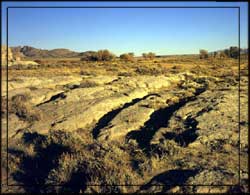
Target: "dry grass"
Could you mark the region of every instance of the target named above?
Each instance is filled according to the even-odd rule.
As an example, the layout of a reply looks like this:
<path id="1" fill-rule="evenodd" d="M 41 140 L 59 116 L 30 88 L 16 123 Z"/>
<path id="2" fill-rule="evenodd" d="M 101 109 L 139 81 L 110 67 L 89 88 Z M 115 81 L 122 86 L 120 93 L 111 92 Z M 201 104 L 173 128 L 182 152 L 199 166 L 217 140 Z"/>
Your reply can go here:
<path id="1" fill-rule="evenodd" d="M 93 81 L 86 80 L 81 82 L 79 87 L 82 88 L 87 88 L 99 86 L 97 85 L 99 84 Z"/>
<path id="2" fill-rule="evenodd" d="M 40 119 L 41 118 L 41 114 L 38 110 L 34 109 L 30 103 L 28 102 L 29 98 L 29 97 L 23 94 L 19 94 L 12 97 L 8 102 L 8 110 L 9 114 L 14 114 L 18 116 L 21 120 L 27 121 L 31 123 Z"/>
<path id="3" fill-rule="evenodd" d="M 89 190 L 94 190 L 97 192 L 129 192 L 128 188 L 121 186 L 104 186 L 108 185 L 127 184 L 125 185 L 133 184 L 134 181 L 140 181 L 139 175 L 133 171 L 129 163 L 129 154 L 120 149 L 111 145 L 107 147 L 104 147 L 97 143 L 86 144 L 85 140 L 80 137 L 75 133 L 70 133 L 59 131 L 51 132 L 47 135 L 43 135 L 36 133 L 29 132 L 25 133 L 19 143 L 21 145 L 26 147 L 14 147 L 10 148 L 10 158 L 13 158 L 12 163 L 9 167 L 12 174 L 16 179 L 26 185 L 31 184 L 30 182 L 41 185 L 46 184 L 61 184 L 61 187 L 51 186 L 46 189 L 47 192 L 77 192 Z M 34 188 L 30 185 L 26 188 L 26 192 L 41 192 L 45 189 L 41 187 Z M 92 187 L 87 185 L 103 185 L 101 186 Z"/>
<path id="4" fill-rule="evenodd" d="M 101 144 L 97 142 L 89 136 L 90 129 L 82 129 L 74 133 L 58 131 L 50 132 L 46 135 L 32 132 L 28 132 L 24 133 L 22 139 L 16 144 L 10 144 L 9 161 L 9 165 L 10 173 L 17 182 L 26 186 L 25 192 L 87 192 L 91 193 L 95 192 L 110 193 L 120 192 L 124 193 L 135 192 L 140 187 L 134 186 L 114 186 L 118 184 L 144 184 L 154 176 L 163 171 L 182 168 L 197 168 L 197 164 L 203 167 L 216 167 L 220 163 L 224 163 L 225 168 L 236 170 L 237 163 L 233 157 L 226 161 L 218 155 L 213 155 L 209 149 L 203 151 L 202 160 L 199 154 L 200 151 L 189 149 L 182 149 L 173 141 L 165 141 L 156 146 L 152 146 L 151 150 L 148 155 L 132 141 L 125 144 L 121 147 L 114 142 L 107 144 Z M 238 60 L 225 58 L 225 59 L 205 59 L 200 60 L 198 56 L 171 56 L 152 59 L 135 59 L 135 61 L 127 62 L 117 59 L 112 62 L 85 62 L 78 59 L 39 59 L 41 64 L 38 68 L 24 67 L 11 67 L 9 71 L 9 79 L 15 79 L 22 76 L 52 77 L 58 75 L 114 75 L 123 76 L 146 75 L 165 75 L 187 71 L 202 75 L 222 77 L 231 76 L 237 79 L 238 73 Z M 9 112 L 16 115 L 21 119 L 29 122 L 33 122 L 41 117 L 38 110 L 29 104 L 29 97 L 25 95 L 17 95 L 12 97 L 9 103 Z M 81 83 L 79 87 L 94 87 L 99 85 L 94 82 L 86 80 Z M 61 182 L 62 186 L 38 187 L 31 187 L 31 182 L 38 184 L 57 184 Z M 244 74 L 247 74 L 248 63 L 246 59 L 241 59 L 241 69 Z M 158 108 L 158 102 L 152 102 L 151 107 Z M 2 108 L 7 107 L 4 103 L 7 101 L 2 101 Z M 97 184 L 102 186 L 88 186 L 91 184 Z M 208 165 L 207 162 L 214 162 L 214 165 Z M 189 161 L 191 157 L 196 160 L 193 162 Z M 6 113 L 4 109 L 2 109 L 2 115 Z M 3 72 L 4 77 L 7 72 Z M 247 163 L 244 159 L 245 167 Z M 104 186 L 108 184 L 112 186 Z"/>
<path id="5" fill-rule="evenodd" d="M 19 76 L 33 76 L 37 77 L 44 76 L 48 76 L 48 77 L 60 75 L 121 75 L 134 75 L 138 74 L 157 75 L 162 74 L 175 73 L 185 71 L 189 71 L 198 74 L 202 74 L 214 76 L 222 76 L 230 74 L 237 75 L 238 73 L 238 60 L 230 58 L 222 58 L 224 59 L 217 58 L 199 59 L 199 56 L 193 55 L 189 55 L 185 56 L 174 56 L 160 57 L 152 59 L 145 59 L 137 58 L 133 61 L 124 62 L 124 60 L 116 59 L 111 62 L 90 62 L 82 61 L 78 58 L 60 59 L 52 58 L 42 59 L 38 59 L 41 61 L 40 66 L 18 66 L 9 67 L 9 78 L 13 79 Z M 247 66 L 247 59 L 243 56 L 241 59 L 241 65 L 242 69 L 246 70 Z M 6 73 L 4 68 L 3 71 L 3 79 L 5 79 Z"/>

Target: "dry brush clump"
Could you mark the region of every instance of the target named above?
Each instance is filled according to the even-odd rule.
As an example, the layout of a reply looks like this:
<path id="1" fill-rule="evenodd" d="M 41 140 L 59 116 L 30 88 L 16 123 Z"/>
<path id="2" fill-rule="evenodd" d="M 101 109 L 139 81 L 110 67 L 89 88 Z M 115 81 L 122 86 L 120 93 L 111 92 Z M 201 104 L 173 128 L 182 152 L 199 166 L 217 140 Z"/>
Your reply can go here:
<path id="1" fill-rule="evenodd" d="M 81 88 L 88 88 L 95 87 L 99 86 L 99 84 L 93 81 L 87 80 L 83 81 L 82 81 L 79 86 Z"/>
<path id="2" fill-rule="evenodd" d="M 116 56 L 108 50 L 104 49 L 106 50 L 100 50 L 96 52 L 92 51 L 83 53 L 82 56 L 81 61 L 110 61 L 114 59 L 115 59 Z"/>
<path id="3" fill-rule="evenodd" d="M 9 100 L 8 101 L 8 111 L 10 114 L 14 114 L 18 116 L 20 119 L 25 121 L 32 122 L 39 120 L 42 116 L 40 112 L 34 108 L 32 106 L 29 101 L 29 99 L 30 97 L 24 94 L 19 94 L 14 96 Z"/>
<path id="4" fill-rule="evenodd" d="M 200 59 L 206 59 L 210 56 L 208 56 L 208 51 L 203 49 L 201 49 L 200 52 Z"/>
<path id="5" fill-rule="evenodd" d="M 134 58 L 134 53 L 125 53 L 120 55 L 120 59 L 126 61 L 132 61 L 132 63 L 135 59 Z"/>
<path id="6" fill-rule="evenodd" d="M 156 54 L 155 56 L 155 53 L 151 52 L 147 53 L 144 53 L 142 54 L 143 58 L 147 59 L 151 59 L 151 60 L 155 58 Z"/>
<path id="7" fill-rule="evenodd" d="M 206 59 L 210 57 L 208 56 L 215 58 L 231 58 L 238 59 L 240 55 L 240 53 L 242 50 L 242 49 L 235 46 L 232 46 L 228 48 L 220 51 L 216 51 L 212 52 L 209 54 L 207 50 L 201 49 L 200 52 L 200 59 Z"/>
<path id="8" fill-rule="evenodd" d="M 120 76 L 129 77 L 134 76 L 134 73 L 130 72 L 127 72 L 123 71 L 121 72 L 120 72 L 116 75 Z"/>
<path id="9" fill-rule="evenodd" d="M 43 135 L 36 132 L 27 132 L 23 134 L 22 138 L 19 142 L 19 146 L 21 145 L 24 147 L 10 146 L 9 154 L 14 168 L 10 169 L 10 173 L 17 182 L 26 186 L 24 191 L 33 193 L 46 192 L 99 192 L 103 193 L 122 192 L 128 192 L 134 187 L 118 186 L 116 185 L 130 185 L 137 182 L 140 179 L 138 174 L 134 172 L 130 164 L 129 155 L 124 151 L 114 145 L 104 146 L 97 142 L 90 143 L 82 137 L 75 133 L 60 131 L 50 131 L 47 135 Z M 32 152 L 28 152 L 26 148 L 32 148 Z M 100 185 L 98 186 L 90 186 L 92 185 Z M 52 186 L 54 185 L 61 185 L 59 186 Z"/>
<path id="10" fill-rule="evenodd" d="M 144 66 L 136 67 L 135 72 L 136 74 L 143 75 L 161 75 L 167 73 L 167 72 L 166 68 L 165 68 L 160 65 L 156 66 Z"/>
<path id="11" fill-rule="evenodd" d="M 241 49 L 237 48 L 239 47 L 232 46 L 227 49 L 221 50 L 223 51 L 218 52 L 220 55 L 220 57 L 225 57 L 237 59 L 239 58 Z"/>

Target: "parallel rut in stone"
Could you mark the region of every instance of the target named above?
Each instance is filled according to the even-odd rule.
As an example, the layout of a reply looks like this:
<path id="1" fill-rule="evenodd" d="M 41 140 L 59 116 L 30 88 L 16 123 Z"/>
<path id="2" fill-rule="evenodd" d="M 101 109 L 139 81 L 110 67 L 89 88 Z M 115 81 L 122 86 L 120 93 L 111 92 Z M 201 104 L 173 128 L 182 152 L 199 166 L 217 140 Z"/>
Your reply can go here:
<path id="1" fill-rule="evenodd" d="M 132 100 L 131 102 L 126 103 L 121 107 L 111 111 L 104 115 L 97 123 L 95 127 L 92 132 L 93 137 L 96 139 L 98 136 L 100 132 L 100 130 L 104 128 L 109 125 L 109 124 L 121 111 L 134 105 L 138 103 L 143 100 L 147 99 L 148 97 L 157 96 L 159 97 L 159 95 L 155 93 L 154 94 L 150 94 L 145 96 L 141 98 L 137 98 Z"/>
<path id="2" fill-rule="evenodd" d="M 161 128 L 167 128 L 169 124 L 169 121 L 173 114 L 187 103 L 196 100 L 197 96 L 198 96 L 206 90 L 206 86 L 205 88 L 198 88 L 194 94 L 194 96 L 183 98 L 179 100 L 179 102 L 173 104 L 167 107 L 157 110 L 153 112 L 148 121 L 146 121 L 143 128 L 129 132 L 126 137 L 127 140 L 131 139 L 135 139 L 137 142 L 140 148 L 145 149 L 145 151 L 149 152 L 151 147 L 151 141 L 153 138 L 156 132 Z M 197 136 L 195 132 L 196 130 L 196 126 L 195 121 L 186 121 L 186 124 L 187 130 L 178 136 L 177 137 L 172 134 L 173 135 L 166 135 L 175 138 L 180 144 L 180 145 L 184 146 L 188 143 L 186 142 L 191 142 L 195 140 Z M 186 140 L 191 140 L 189 141 Z"/>

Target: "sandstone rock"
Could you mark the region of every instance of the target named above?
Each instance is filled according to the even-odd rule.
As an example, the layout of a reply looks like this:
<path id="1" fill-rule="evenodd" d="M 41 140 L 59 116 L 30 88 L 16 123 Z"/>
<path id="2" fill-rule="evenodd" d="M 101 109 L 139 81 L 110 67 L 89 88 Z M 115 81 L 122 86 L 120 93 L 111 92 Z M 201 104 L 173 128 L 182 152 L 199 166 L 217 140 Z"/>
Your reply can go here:
<path id="1" fill-rule="evenodd" d="M 13 59 L 13 55 L 12 52 L 10 48 L 8 48 L 8 58 L 7 55 L 7 47 L 3 45 L 1 47 L 2 62 L 1 64 L 6 66 L 7 64 L 7 57 L 8 59 L 8 64 L 10 67 L 12 60 L 13 62 L 14 57 Z"/>
<path id="2" fill-rule="evenodd" d="M 142 127 L 145 122 L 145 121 L 149 120 L 151 114 L 153 113 L 154 109 L 150 108 L 142 107 L 135 105 L 128 108 L 122 110 L 110 123 L 106 128 L 102 129 L 98 137 L 98 140 L 111 140 L 116 139 L 120 141 L 124 141 L 124 137 L 125 137 L 127 133 L 133 130 L 136 130 Z"/>
<path id="3" fill-rule="evenodd" d="M 83 79 L 79 76 L 60 76 L 51 78 L 47 78 L 40 76 L 42 77 L 28 77 L 30 78 L 24 77 L 20 77 L 18 78 L 20 79 L 11 81 L 10 79 L 8 82 L 8 89 L 9 95 L 13 91 L 21 88 L 25 88 L 34 87 L 39 89 L 44 88 L 49 88 L 53 89 L 57 86 L 62 86 L 72 82 L 78 82 L 82 80 Z M 2 93 L 4 97 L 6 94 L 6 88 L 2 88 Z M 6 80 L 3 80 L 3 85 L 6 85 Z"/>
<path id="4" fill-rule="evenodd" d="M 9 114 L 8 119 L 9 121 L 8 126 L 8 130 L 6 127 L 6 118 L 3 120 L 1 121 L 3 122 L 2 125 L 2 138 L 5 138 L 7 135 L 7 130 L 8 132 L 8 136 L 11 137 L 16 134 L 18 130 L 26 128 L 30 125 L 25 121 L 20 120 L 15 114 Z"/>
<path id="5" fill-rule="evenodd" d="M 21 58 L 21 54 L 17 52 L 12 52 L 11 48 L 8 48 L 8 66 L 17 65 L 37 65 L 39 64 L 33 61 L 22 61 Z M 2 61 L 2 65 L 7 65 L 7 48 L 6 46 L 2 46 L 1 49 Z"/>
<path id="6" fill-rule="evenodd" d="M 55 90 L 49 89 L 43 88 L 45 89 L 40 89 L 32 92 L 31 94 L 31 98 L 30 102 L 35 105 L 38 105 L 43 103 L 49 101 L 52 97 L 57 96 L 63 93 L 65 91 L 59 90 Z"/>
<path id="7" fill-rule="evenodd" d="M 36 62 L 32 61 L 21 61 L 21 60 L 19 57 L 16 61 L 12 62 L 11 66 L 12 65 L 25 65 L 23 66 L 28 65 L 40 65 Z"/>
<path id="8" fill-rule="evenodd" d="M 129 102 L 136 98 L 141 98 L 146 95 L 147 95 L 147 91 L 146 91 L 138 89 L 133 91 L 126 95 L 122 95 L 122 94 L 118 96 L 108 97 L 105 98 L 97 101 L 92 104 L 90 105 L 92 106 L 87 107 L 80 113 L 73 114 L 72 116 L 67 118 L 66 120 L 61 123 L 57 124 L 52 128 L 54 129 L 60 129 L 70 131 L 76 130 L 76 129 L 85 127 L 86 125 L 90 124 L 94 121 L 97 121 L 103 116 L 107 113 L 121 106 L 127 102 Z"/>

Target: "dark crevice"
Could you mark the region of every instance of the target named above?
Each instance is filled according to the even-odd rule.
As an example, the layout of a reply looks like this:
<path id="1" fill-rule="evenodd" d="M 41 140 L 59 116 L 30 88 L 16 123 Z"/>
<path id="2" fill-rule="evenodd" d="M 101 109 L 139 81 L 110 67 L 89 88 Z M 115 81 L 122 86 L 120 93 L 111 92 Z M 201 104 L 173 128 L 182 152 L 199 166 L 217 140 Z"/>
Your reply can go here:
<path id="1" fill-rule="evenodd" d="M 48 100 L 37 105 L 38 106 L 48 103 L 52 101 L 54 101 L 58 99 L 62 99 L 66 98 L 66 94 L 65 96 L 64 92 L 57 94 L 53 96 Z"/>
<path id="2" fill-rule="evenodd" d="M 149 150 L 150 146 L 150 142 L 157 131 L 162 127 L 168 127 L 168 124 L 169 120 L 175 111 L 179 109 L 181 107 L 185 105 L 185 103 L 187 103 L 190 98 L 185 98 L 187 99 L 183 99 L 179 102 L 170 106 L 166 108 L 160 109 L 151 114 L 150 119 L 145 123 L 143 128 L 139 130 L 129 132 L 126 137 L 126 139 L 135 139 L 138 143 L 140 148 Z"/>
<path id="3" fill-rule="evenodd" d="M 214 109 L 210 106 L 209 106 L 207 107 L 206 107 L 199 111 L 196 115 L 196 117 L 203 115 L 202 114 L 210 112 L 210 111 Z"/>
<path id="4" fill-rule="evenodd" d="M 144 149 L 146 151 L 145 152 L 149 153 L 151 147 L 150 142 L 155 134 L 161 127 L 165 128 L 169 126 L 168 125 L 170 119 L 177 110 L 184 106 L 187 102 L 194 101 L 198 95 L 199 95 L 205 91 L 207 86 L 205 86 L 205 87 L 201 89 L 197 89 L 195 95 L 191 97 L 187 97 L 182 99 L 177 103 L 165 108 L 160 109 L 151 114 L 150 119 L 145 123 L 143 128 L 142 129 L 129 132 L 126 137 L 126 140 L 132 139 L 136 140 L 140 148 Z M 191 128 L 190 130 L 185 133 L 181 134 L 176 138 L 179 142 L 185 144 L 181 140 L 184 138 L 182 137 L 187 137 L 194 134 L 193 131 L 195 132 L 195 130 Z M 193 137 L 189 139 L 192 141 Z M 175 137 L 174 135 L 171 136 Z M 170 136 L 172 135 L 167 135 Z"/>
<path id="5" fill-rule="evenodd" d="M 119 77 L 115 79 L 105 84 L 105 85 L 109 85 L 113 84 L 118 81 L 122 79 Z"/>
<path id="6" fill-rule="evenodd" d="M 164 136 L 166 139 L 173 140 L 179 145 L 183 147 L 187 147 L 189 144 L 193 142 L 197 139 L 198 135 L 196 131 L 198 130 L 197 128 L 198 122 L 193 118 L 189 117 L 184 121 L 184 125 L 185 131 L 182 131 L 184 132 L 178 134 L 173 132 L 168 132 L 164 134 Z"/>
<path id="7" fill-rule="evenodd" d="M 80 84 L 72 84 L 70 85 L 68 84 L 64 86 L 66 89 L 72 90 L 80 88 Z"/>
<path id="8" fill-rule="evenodd" d="M 113 118 L 120 112 L 124 109 L 125 109 L 143 100 L 144 100 L 149 97 L 154 96 L 160 96 L 157 94 L 150 94 L 141 98 L 137 98 L 132 100 L 131 102 L 127 103 L 126 103 L 121 107 L 117 109 L 111 111 L 104 115 L 98 122 L 92 132 L 93 138 L 96 139 L 98 135 L 99 134 L 101 129 L 108 125 Z"/>
<path id="9" fill-rule="evenodd" d="M 198 174 L 199 171 L 195 169 L 196 170 L 184 170 L 178 169 L 180 170 L 172 170 L 166 171 L 153 177 L 148 183 L 140 187 L 140 191 L 143 190 L 149 190 L 152 186 L 156 185 L 163 186 L 161 193 L 162 192 L 166 192 L 172 188 L 176 186 L 180 186 L 184 184 L 190 177 L 193 177 Z"/>

